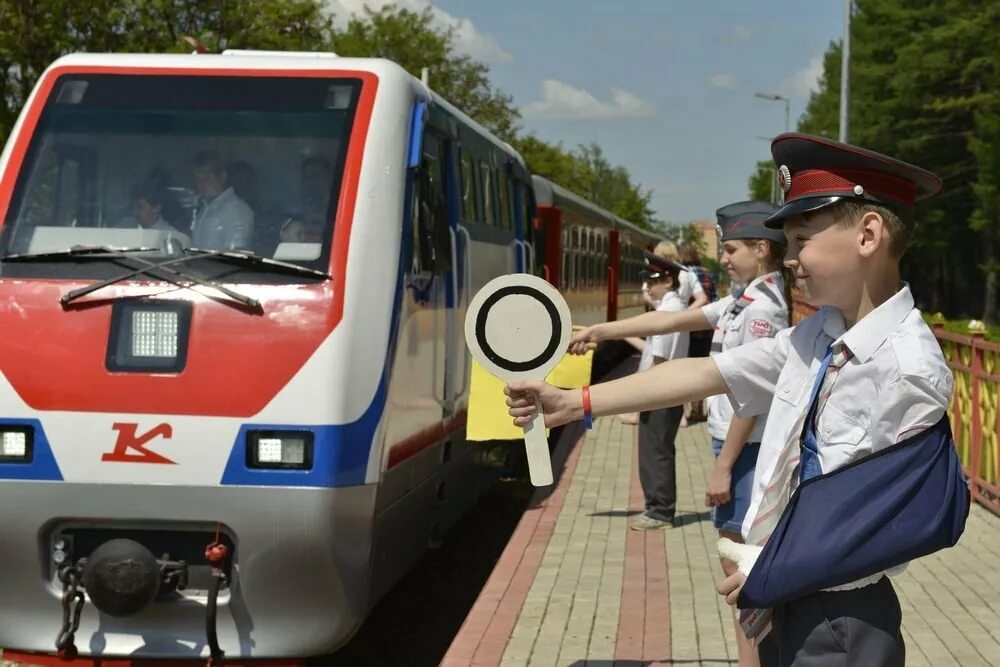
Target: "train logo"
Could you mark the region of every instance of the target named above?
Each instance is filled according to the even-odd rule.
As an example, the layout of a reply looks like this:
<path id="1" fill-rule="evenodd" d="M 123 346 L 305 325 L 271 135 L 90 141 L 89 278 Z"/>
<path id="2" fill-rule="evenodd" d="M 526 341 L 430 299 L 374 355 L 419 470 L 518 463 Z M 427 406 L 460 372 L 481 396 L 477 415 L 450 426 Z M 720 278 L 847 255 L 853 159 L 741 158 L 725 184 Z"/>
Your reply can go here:
<path id="1" fill-rule="evenodd" d="M 146 444 L 158 437 L 168 439 L 172 438 L 172 427 L 166 423 L 160 424 L 141 435 L 137 435 L 138 423 L 114 423 L 111 429 L 118 432 L 118 437 L 113 451 L 105 453 L 101 456 L 102 461 L 155 464 L 175 464 L 175 462 L 154 451 L 147 449 Z"/>

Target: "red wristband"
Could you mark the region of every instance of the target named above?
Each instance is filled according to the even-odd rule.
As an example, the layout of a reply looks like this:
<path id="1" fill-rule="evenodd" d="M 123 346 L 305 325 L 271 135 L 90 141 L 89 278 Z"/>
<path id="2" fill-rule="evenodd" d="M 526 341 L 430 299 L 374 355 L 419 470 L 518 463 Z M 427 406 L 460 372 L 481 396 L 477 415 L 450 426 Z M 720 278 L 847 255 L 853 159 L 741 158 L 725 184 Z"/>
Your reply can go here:
<path id="1" fill-rule="evenodd" d="M 584 413 L 584 423 L 585 429 L 589 430 L 593 428 L 592 409 L 590 391 L 590 387 L 585 385 L 582 389 L 582 405 Z"/>

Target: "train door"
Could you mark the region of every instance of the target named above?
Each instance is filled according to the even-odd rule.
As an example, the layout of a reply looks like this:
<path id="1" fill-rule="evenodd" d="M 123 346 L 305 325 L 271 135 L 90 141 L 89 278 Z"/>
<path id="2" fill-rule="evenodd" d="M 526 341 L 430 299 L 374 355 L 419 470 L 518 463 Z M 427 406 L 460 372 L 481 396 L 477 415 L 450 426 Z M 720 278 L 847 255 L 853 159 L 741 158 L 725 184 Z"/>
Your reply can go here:
<path id="1" fill-rule="evenodd" d="M 449 202 L 447 143 L 433 128 L 427 126 L 422 143 L 422 153 L 415 186 L 414 264 L 420 263 L 419 270 L 410 271 L 426 276 L 428 297 L 423 325 L 427 328 L 426 346 L 430 355 L 428 374 L 434 400 L 441 409 L 437 419 L 444 420 L 450 418 L 454 410 L 454 380 L 449 352 L 453 353 L 451 340 L 454 327 L 455 286 L 450 224 L 451 212 Z"/>
<path id="2" fill-rule="evenodd" d="M 539 253 L 539 241 L 544 239 L 535 234 L 533 209 L 530 189 L 518 179 L 511 177 L 508 180 L 513 201 L 515 240 L 517 271 L 538 275 L 544 262 L 544 246 Z"/>

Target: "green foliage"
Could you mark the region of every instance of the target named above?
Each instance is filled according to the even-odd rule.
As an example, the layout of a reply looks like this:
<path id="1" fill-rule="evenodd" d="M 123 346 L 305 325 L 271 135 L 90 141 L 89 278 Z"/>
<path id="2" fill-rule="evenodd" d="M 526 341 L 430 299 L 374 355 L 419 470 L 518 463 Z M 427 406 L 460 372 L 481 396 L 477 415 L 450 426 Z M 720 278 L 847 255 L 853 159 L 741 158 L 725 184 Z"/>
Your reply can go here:
<path id="1" fill-rule="evenodd" d="M 183 36 L 200 39 L 210 51 L 232 48 L 311 50 L 324 45 L 332 35 L 332 19 L 315 0 L 256 0 L 252 3 L 240 3 L 230 0 L 48 0 L 42 2 L 25 2 L 17 0 L 0 0 L 0 125 L 0 136 L 6 136 L 35 83 L 46 67 L 59 56 L 73 52 L 189 52 L 192 48 L 181 40 Z"/>
<path id="2" fill-rule="evenodd" d="M 748 182 L 749 197 L 751 200 L 771 202 L 775 200 L 777 194 L 776 189 L 776 182 L 775 165 L 770 161 L 758 161 L 755 170 L 751 175 Z"/>
<path id="3" fill-rule="evenodd" d="M 643 190 L 641 186 L 633 183 L 630 173 L 625 167 L 612 165 L 604 155 L 602 149 L 596 144 L 580 146 L 574 151 L 567 151 L 560 145 L 549 144 L 530 134 L 514 140 L 513 145 L 524 158 L 531 171 L 546 177 L 628 221 L 647 229 L 655 229 L 657 225 L 651 205 L 652 192 Z"/>
<path id="4" fill-rule="evenodd" d="M 513 138 L 520 115 L 509 96 L 493 88 L 488 78 L 488 68 L 466 56 L 457 55 L 454 50 L 453 30 L 433 26 L 430 7 L 419 13 L 388 5 L 375 12 L 366 6 L 363 15 L 351 17 L 346 29 L 333 37 L 333 50 L 342 56 L 379 57 L 393 60 L 419 79 L 423 67 L 429 68 L 429 86 L 496 135 L 507 141 Z"/>
<path id="5" fill-rule="evenodd" d="M 903 262 L 904 278 L 911 282 L 921 306 L 955 317 L 976 317 L 988 321 L 996 321 L 1000 264 L 1000 26 L 1000 4 L 986 0 L 857 0 L 852 25 L 851 97 L 850 102 L 851 132 L 849 141 L 927 168 L 944 178 L 943 193 L 917 206 L 915 234 Z M 838 134 L 840 86 L 840 43 L 834 43 L 827 49 L 819 91 L 813 94 L 799 125 L 800 131 L 835 138 Z"/>

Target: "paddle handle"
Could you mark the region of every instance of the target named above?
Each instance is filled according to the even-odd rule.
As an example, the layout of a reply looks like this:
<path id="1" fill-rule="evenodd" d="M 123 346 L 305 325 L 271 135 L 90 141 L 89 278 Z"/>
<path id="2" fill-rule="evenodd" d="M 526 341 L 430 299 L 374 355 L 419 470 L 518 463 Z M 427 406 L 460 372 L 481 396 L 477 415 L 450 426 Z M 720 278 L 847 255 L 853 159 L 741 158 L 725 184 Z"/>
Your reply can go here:
<path id="1" fill-rule="evenodd" d="M 530 423 L 524 426 L 524 435 L 528 465 L 531 483 L 535 486 L 547 486 L 553 484 L 553 476 L 550 456 L 544 421 L 544 417 L 541 404 L 535 399 L 536 412 Z"/>

